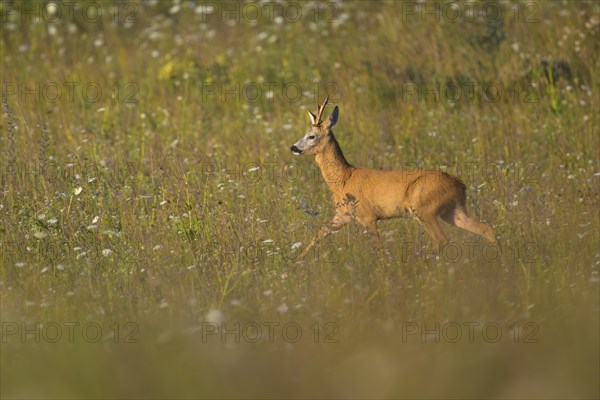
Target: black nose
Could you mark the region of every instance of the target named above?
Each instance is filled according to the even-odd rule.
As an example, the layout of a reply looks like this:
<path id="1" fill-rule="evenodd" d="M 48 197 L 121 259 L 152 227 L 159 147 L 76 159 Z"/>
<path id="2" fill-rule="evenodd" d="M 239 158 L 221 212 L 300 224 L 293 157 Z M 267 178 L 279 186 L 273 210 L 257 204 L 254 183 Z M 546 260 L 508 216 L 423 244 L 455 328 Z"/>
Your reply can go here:
<path id="1" fill-rule="evenodd" d="M 290 149 L 293 153 L 298 154 L 299 154 L 301 153 L 300 149 L 299 149 L 294 145 L 290 147 Z"/>

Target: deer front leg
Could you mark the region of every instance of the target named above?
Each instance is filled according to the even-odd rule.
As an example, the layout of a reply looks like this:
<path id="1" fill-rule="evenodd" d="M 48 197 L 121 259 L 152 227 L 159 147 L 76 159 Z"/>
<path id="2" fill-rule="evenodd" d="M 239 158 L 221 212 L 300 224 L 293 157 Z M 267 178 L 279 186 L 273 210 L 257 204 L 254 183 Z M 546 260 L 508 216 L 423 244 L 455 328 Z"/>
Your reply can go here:
<path id="1" fill-rule="evenodd" d="M 333 232 L 337 231 L 347 223 L 351 222 L 352 218 L 348 213 L 343 213 L 345 214 L 337 213 L 332 220 L 321 228 L 315 237 L 302 253 L 299 258 L 301 261 L 308 254 L 317 243 L 326 237 Z"/>
<path id="2" fill-rule="evenodd" d="M 382 258 L 383 254 L 380 236 L 378 232 L 377 225 L 377 220 L 368 220 L 360 223 L 366 228 L 369 233 L 374 248 L 378 256 Z"/>

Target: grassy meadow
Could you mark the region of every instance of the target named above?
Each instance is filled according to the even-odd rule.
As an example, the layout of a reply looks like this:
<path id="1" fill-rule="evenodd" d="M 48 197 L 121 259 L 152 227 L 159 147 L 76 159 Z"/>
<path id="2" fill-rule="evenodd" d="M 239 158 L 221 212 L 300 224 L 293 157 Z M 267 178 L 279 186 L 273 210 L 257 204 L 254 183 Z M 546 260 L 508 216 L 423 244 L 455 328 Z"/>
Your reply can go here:
<path id="1" fill-rule="evenodd" d="M 0 5 L 2 106 L 0 125 L 0 393 L 3 398 L 599 398 L 600 206 L 600 6 L 594 1 L 402 2 L 259 2 L 146 1 L 76 2 L 1 1 Z M 301 263 L 296 258 L 334 211 L 329 190 L 311 156 L 294 157 L 289 149 L 309 128 L 308 113 L 328 92 L 341 114 L 334 133 L 352 165 L 386 169 L 441 169 L 460 176 L 467 184 L 469 213 L 494 226 L 500 245 L 492 246 L 473 235 L 441 223 L 452 244 L 436 259 L 430 240 L 416 221 L 405 218 L 378 223 L 388 261 L 380 263 L 363 228 L 353 224 L 328 237 Z"/>

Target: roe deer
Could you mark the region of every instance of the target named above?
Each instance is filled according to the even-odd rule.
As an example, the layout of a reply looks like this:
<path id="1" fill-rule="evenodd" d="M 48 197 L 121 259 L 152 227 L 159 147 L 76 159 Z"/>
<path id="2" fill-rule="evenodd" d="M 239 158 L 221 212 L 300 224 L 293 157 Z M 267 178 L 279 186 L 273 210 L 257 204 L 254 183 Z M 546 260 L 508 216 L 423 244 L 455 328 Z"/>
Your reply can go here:
<path id="1" fill-rule="evenodd" d="M 300 255 L 302 260 L 316 243 L 354 219 L 365 227 L 370 234 L 377 252 L 381 255 L 381 246 L 376 221 L 411 214 L 416 217 L 425 230 L 434 239 L 436 251 L 440 252 L 449 241 L 438 224 L 438 216 L 450 224 L 479 235 L 491 242 L 497 241 L 491 227 L 468 215 L 466 211 L 466 186 L 458 177 L 436 170 L 388 171 L 354 167 L 348 163 L 332 131 L 338 119 L 339 111 L 337 105 L 326 120 L 322 121 L 322 115 L 328 100 L 327 96 L 315 115 L 308 111 L 311 122 L 308 132 L 289 149 L 296 155 L 305 154 L 313 154 L 325 181 L 331 189 L 335 206 L 335 214 L 331 222 L 322 227 L 316 236 Z"/>

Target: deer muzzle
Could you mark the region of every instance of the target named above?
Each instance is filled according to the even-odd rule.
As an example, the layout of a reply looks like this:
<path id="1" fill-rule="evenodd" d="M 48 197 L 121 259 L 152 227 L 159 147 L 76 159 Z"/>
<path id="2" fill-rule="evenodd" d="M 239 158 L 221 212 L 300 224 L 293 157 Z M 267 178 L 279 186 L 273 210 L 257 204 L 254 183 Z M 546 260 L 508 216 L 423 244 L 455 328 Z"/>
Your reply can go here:
<path id="1" fill-rule="evenodd" d="M 298 155 L 302 154 L 302 151 L 295 145 L 294 145 L 290 147 L 290 149 L 294 155 Z"/>

